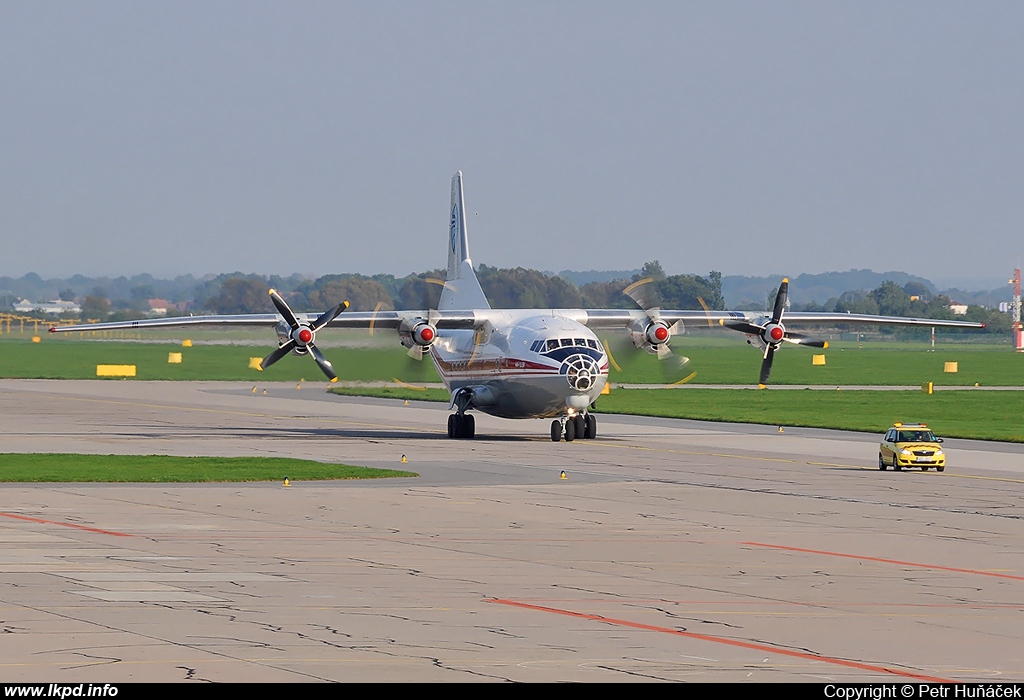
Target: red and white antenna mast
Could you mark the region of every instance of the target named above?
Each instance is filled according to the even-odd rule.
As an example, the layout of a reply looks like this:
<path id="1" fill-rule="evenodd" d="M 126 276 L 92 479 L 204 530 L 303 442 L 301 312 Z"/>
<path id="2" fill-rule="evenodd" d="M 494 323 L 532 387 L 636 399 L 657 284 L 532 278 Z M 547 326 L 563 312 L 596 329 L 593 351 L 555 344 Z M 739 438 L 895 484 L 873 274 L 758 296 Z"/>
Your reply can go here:
<path id="1" fill-rule="evenodd" d="M 1011 312 L 1012 314 L 1012 334 L 1014 347 L 1016 352 L 1024 352 L 1024 326 L 1022 326 L 1021 313 L 1021 272 L 1020 268 L 1016 268 L 1014 272 L 1014 276 L 1009 282 L 1013 287 L 1013 296 Z"/>

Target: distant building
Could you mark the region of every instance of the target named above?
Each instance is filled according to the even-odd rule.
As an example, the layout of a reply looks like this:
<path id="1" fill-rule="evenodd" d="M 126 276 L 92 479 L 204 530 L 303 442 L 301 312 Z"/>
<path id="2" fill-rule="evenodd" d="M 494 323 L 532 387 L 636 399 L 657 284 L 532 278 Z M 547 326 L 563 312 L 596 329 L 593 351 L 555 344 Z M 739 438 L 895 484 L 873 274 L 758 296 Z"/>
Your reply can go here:
<path id="1" fill-rule="evenodd" d="M 153 316 L 165 316 L 169 306 L 169 302 L 165 299 L 148 299 L 149 310 L 148 315 Z"/>
<path id="2" fill-rule="evenodd" d="M 968 309 L 968 305 L 956 303 L 955 302 L 950 304 L 948 308 L 949 308 L 954 315 L 966 315 Z"/>
<path id="3" fill-rule="evenodd" d="M 1003 313 L 1010 313 L 1010 302 L 999 302 L 999 311 Z"/>
<path id="4" fill-rule="evenodd" d="M 21 300 L 12 305 L 16 312 L 24 314 L 25 313 L 37 312 L 58 315 L 66 313 L 72 313 L 77 314 L 81 313 L 81 309 L 79 305 L 72 301 L 55 301 L 33 302 L 26 300 Z"/>

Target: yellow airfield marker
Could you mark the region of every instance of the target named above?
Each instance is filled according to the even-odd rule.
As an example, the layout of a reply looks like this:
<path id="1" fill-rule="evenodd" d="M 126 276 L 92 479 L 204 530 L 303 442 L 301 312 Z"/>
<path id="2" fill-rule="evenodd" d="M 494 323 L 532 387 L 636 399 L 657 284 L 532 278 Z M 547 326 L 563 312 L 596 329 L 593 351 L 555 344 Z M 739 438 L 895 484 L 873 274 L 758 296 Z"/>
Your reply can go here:
<path id="1" fill-rule="evenodd" d="M 408 460 L 407 459 L 405 454 L 402 454 L 401 459 L 401 463 L 407 463 Z"/>
<path id="2" fill-rule="evenodd" d="M 784 431 L 783 426 L 778 426 L 778 433 L 783 433 Z"/>
<path id="3" fill-rule="evenodd" d="M 563 469 L 560 473 L 560 480 L 567 480 L 567 476 L 565 471 Z"/>
<path id="4" fill-rule="evenodd" d="M 290 487 L 291 485 L 289 479 L 286 477 L 285 477 L 283 482 L 283 486 L 286 487 Z"/>
<path id="5" fill-rule="evenodd" d="M 191 339 L 184 339 L 181 344 L 183 348 L 184 347 L 188 348 L 193 346 Z"/>
<path id="6" fill-rule="evenodd" d="M 41 337 L 39 336 L 33 336 L 32 338 L 32 342 L 35 343 L 40 343 L 41 341 Z"/>
<path id="7" fill-rule="evenodd" d="M 267 395 L 268 393 L 266 389 L 264 389 L 262 393 L 264 394 L 262 395 Z"/>
<path id="8" fill-rule="evenodd" d="M 252 393 L 256 393 L 257 392 L 257 388 L 255 385 L 252 389 Z"/>
<path id="9" fill-rule="evenodd" d="M 823 354 L 813 354 L 812 357 L 812 366 L 824 366 L 826 363 L 826 356 Z"/>
<path id="10" fill-rule="evenodd" d="M 96 376 L 125 377 L 132 377 L 136 376 L 136 365 L 108 365 L 98 364 L 96 367 Z"/>
<path id="11" fill-rule="evenodd" d="M 300 390 L 301 388 L 301 384 L 297 384 L 296 387 L 297 390 Z"/>
<path id="12" fill-rule="evenodd" d="M 181 364 L 183 360 L 182 357 L 183 357 L 182 353 L 175 353 L 171 352 L 173 353 L 168 353 L 168 358 L 167 362 L 170 364 Z"/>
<path id="13" fill-rule="evenodd" d="M 955 362 L 944 362 L 944 373 L 958 373 L 958 362 L 954 361 Z"/>

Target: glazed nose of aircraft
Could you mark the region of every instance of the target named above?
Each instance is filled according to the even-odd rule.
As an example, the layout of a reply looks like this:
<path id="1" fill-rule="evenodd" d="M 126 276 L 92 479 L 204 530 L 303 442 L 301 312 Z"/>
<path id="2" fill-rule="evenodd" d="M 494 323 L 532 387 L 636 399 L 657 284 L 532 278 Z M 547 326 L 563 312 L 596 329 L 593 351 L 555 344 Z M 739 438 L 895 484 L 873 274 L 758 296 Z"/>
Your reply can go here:
<path id="1" fill-rule="evenodd" d="M 600 370 L 596 362 L 587 355 L 577 355 L 564 360 L 562 371 L 571 387 L 578 391 L 587 391 L 592 387 L 600 374 Z"/>

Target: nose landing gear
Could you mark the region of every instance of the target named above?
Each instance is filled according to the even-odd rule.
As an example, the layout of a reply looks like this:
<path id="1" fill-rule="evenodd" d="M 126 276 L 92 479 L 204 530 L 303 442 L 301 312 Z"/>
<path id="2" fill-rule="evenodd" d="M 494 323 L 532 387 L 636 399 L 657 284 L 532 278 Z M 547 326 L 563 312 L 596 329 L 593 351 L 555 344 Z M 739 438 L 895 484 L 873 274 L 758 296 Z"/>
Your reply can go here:
<path id="1" fill-rule="evenodd" d="M 597 435 L 597 417 L 589 413 L 572 416 L 564 416 L 554 420 L 551 425 L 551 438 L 553 442 L 559 442 L 564 436 L 565 442 L 573 442 L 576 438 L 585 439 L 594 439 Z"/>

